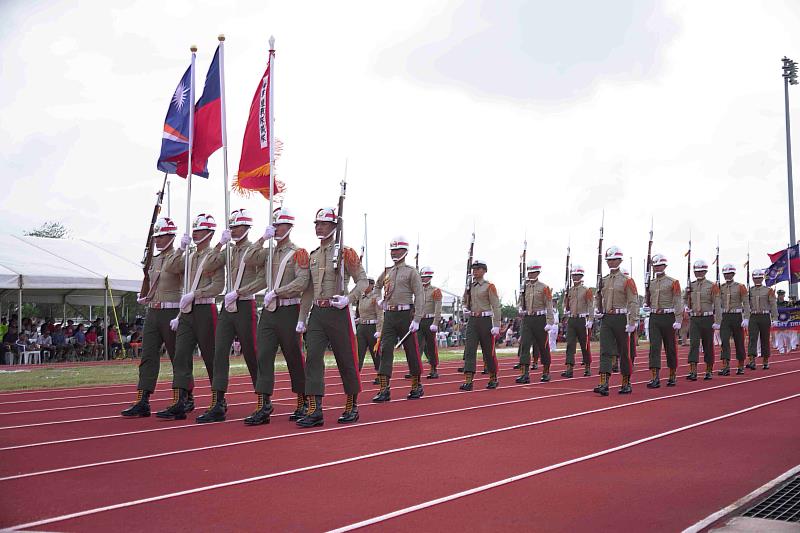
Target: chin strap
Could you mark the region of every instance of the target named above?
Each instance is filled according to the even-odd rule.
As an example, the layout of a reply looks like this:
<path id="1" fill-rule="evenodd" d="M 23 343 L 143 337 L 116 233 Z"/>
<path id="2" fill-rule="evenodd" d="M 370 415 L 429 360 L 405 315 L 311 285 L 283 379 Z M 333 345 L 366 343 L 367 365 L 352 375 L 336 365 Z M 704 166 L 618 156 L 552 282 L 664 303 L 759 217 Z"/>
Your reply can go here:
<path id="1" fill-rule="evenodd" d="M 246 238 L 251 228 L 249 226 L 248 228 L 241 237 L 237 238 L 231 237 L 232 241 L 234 242 L 238 242 L 243 239 Z"/>
<path id="2" fill-rule="evenodd" d="M 281 237 L 274 237 L 276 241 L 276 242 L 280 242 L 284 240 L 288 237 L 291 232 L 293 228 L 293 226 L 290 226 L 290 229 Z"/>
<path id="3" fill-rule="evenodd" d="M 172 237 L 166 245 L 162 248 L 160 248 L 156 247 L 159 252 L 162 252 L 168 248 L 171 247 L 174 242 L 175 238 L 175 237 L 174 233 L 171 237 Z"/>
<path id="4" fill-rule="evenodd" d="M 401 257 L 394 259 L 396 258 L 393 258 L 393 262 L 397 263 L 405 259 L 408 253 L 408 252 L 407 248 L 405 252 Z"/>
<path id="5" fill-rule="evenodd" d="M 334 228 L 330 233 L 324 236 L 318 238 L 321 241 L 325 240 L 331 237 L 335 234 L 337 228 Z"/>
<path id="6" fill-rule="evenodd" d="M 209 231 L 206 236 L 199 240 L 196 240 L 192 239 L 195 245 L 198 245 L 212 237 L 214 233 L 214 231 Z"/>

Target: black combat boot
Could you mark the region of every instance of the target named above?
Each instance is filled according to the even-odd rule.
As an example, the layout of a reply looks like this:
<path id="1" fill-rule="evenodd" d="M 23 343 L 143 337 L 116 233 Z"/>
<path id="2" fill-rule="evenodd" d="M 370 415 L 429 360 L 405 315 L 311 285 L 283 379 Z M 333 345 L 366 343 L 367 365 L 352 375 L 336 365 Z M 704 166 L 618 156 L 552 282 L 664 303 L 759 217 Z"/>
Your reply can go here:
<path id="1" fill-rule="evenodd" d="M 686 377 L 687 380 L 692 381 L 696 381 L 697 379 L 697 363 L 690 363 L 690 369 L 689 373 Z"/>
<path id="2" fill-rule="evenodd" d="M 347 395 L 347 397 L 345 409 L 341 416 L 336 421 L 341 424 L 352 423 L 357 422 L 359 418 L 359 414 L 357 402 L 357 395 Z"/>
<path id="3" fill-rule="evenodd" d="M 459 389 L 465 391 L 473 391 L 473 384 L 474 372 L 464 372 L 465 376 L 465 382 L 460 385 Z"/>
<path id="4" fill-rule="evenodd" d="M 762 369 L 765 370 L 769 369 L 769 356 L 764 356 L 763 358 L 763 362 Z"/>
<path id="5" fill-rule="evenodd" d="M 606 373 L 600 373 L 600 383 L 594 388 L 594 392 L 599 394 L 603 396 L 609 396 L 609 388 L 608 383 L 610 374 Z"/>
<path id="6" fill-rule="evenodd" d="M 669 378 L 667 382 L 667 387 L 672 387 L 676 386 L 676 371 L 678 371 L 674 368 L 671 368 L 669 374 Z"/>
<path id="7" fill-rule="evenodd" d="M 412 376 L 412 386 L 411 390 L 407 396 L 407 399 L 411 400 L 412 399 L 420 399 L 424 394 L 424 389 L 420 382 L 420 376 Z"/>
<path id="8" fill-rule="evenodd" d="M 655 368 L 651 368 L 651 380 L 647 384 L 647 388 L 653 389 L 660 388 L 660 369 Z"/>
<path id="9" fill-rule="evenodd" d="M 718 375 L 721 376 L 729 376 L 730 374 L 730 360 L 724 360 L 724 365 L 722 369 L 718 371 Z"/>
<path id="10" fill-rule="evenodd" d="M 738 375 L 743 375 L 744 373 L 744 362 L 743 360 L 738 362 L 738 365 L 736 373 Z"/>
<path id="11" fill-rule="evenodd" d="M 521 367 L 521 372 L 519 377 L 515 379 L 515 382 L 521 384 L 530 384 L 530 379 L 528 365 L 526 364 Z"/>
<path id="12" fill-rule="evenodd" d="M 381 403 L 390 401 L 390 391 L 389 380 L 388 376 L 380 374 L 378 376 L 379 379 L 380 389 L 377 395 L 371 400 L 376 403 Z"/>
<path id="13" fill-rule="evenodd" d="M 588 377 L 591 376 L 591 371 L 590 364 L 581 363 L 585 366 L 585 369 L 583 375 L 584 377 Z"/>
<path id="14" fill-rule="evenodd" d="M 136 401 L 128 408 L 122 411 L 121 415 L 125 417 L 149 417 L 151 413 L 150 410 L 149 398 L 151 394 L 151 391 L 138 390 Z"/>
<path id="15" fill-rule="evenodd" d="M 630 380 L 630 375 L 622 375 L 622 385 L 617 394 L 632 394 L 632 386 Z"/>
<path id="16" fill-rule="evenodd" d="M 612 372 L 614 373 L 618 373 L 619 371 L 619 356 L 613 356 L 612 359 Z"/>
<path id="17" fill-rule="evenodd" d="M 538 369 L 538 357 L 534 357 L 533 360 L 533 362 L 531 368 L 534 370 Z"/>
<path id="18" fill-rule="evenodd" d="M 186 419 L 186 407 L 187 391 L 184 389 L 173 389 L 173 403 L 165 409 L 156 413 L 157 418 L 172 420 L 181 420 Z"/>
<path id="19" fill-rule="evenodd" d="M 541 377 L 540 378 L 540 382 L 549 382 L 551 378 L 550 377 L 550 364 L 544 364 L 543 367 L 543 373 Z"/>
<path id="20" fill-rule="evenodd" d="M 489 373 L 488 368 L 484 364 L 481 374 L 485 375 Z"/>
<path id="21" fill-rule="evenodd" d="M 289 421 L 295 421 L 300 419 L 306 416 L 308 407 L 305 395 L 299 393 L 297 396 L 296 410 L 289 416 Z"/>
<path id="22" fill-rule="evenodd" d="M 573 376 L 573 369 L 574 365 L 572 365 L 568 364 L 566 370 L 561 373 L 561 377 L 570 378 L 574 377 Z"/>
<path id="23" fill-rule="evenodd" d="M 195 403 L 193 394 L 193 390 L 188 390 L 186 396 L 185 407 L 185 411 L 187 414 L 191 412 L 195 409 Z M 225 404 L 226 412 L 227 410 L 227 404 Z"/>
<path id="24" fill-rule="evenodd" d="M 518 363 L 513 366 L 513 369 L 521 369 L 522 365 L 522 364 L 518 362 Z"/>
<path id="25" fill-rule="evenodd" d="M 712 379 L 713 367 L 713 363 L 706 363 L 705 368 L 704 380 L 710 380 Z"/>
<path id="26" fill-rule="evenodd" d="M 498 388 L 499 384 L 498 378 L 496 372 L 492 372 L 490 375 L 490 378 L 486 386 L 486 389 L 494 389 Z"/>
<path id="27" fill-rule="evenodd" d="M 374 377 L 373 383 L 374 385 L 378 385 L 380 382 L 378 377 L 376 377 L 375 379 Z"/>
<path id="28" fill-rule="evenodd" d="M 323 408 L 322 404 L 323 398 L 321 395 L 308 395 L 308 411 L 307 415 L 296 422 L 299 427 L 308 428 L 319 426 L 323 426 L 324 422 L 323 413 Z"/>
<path id="29" fill-rule="evenodd" d="M 439 378 L 439 374 L 437 370 L 436 366 L 431 366 L 431 370 L 429 374 L 426 377 L 426 379 L 437 379 Z"/>
<path id="30" fill-rule="evenodd" d="M 405 373 L 404 379 L 412 379 L 412 377 L 413 377 L 411 373 L 407 373 L 406 375 Z"/>
<path id="31" fill-rule="evenodd" d="M 270 417 L 274 410 L 273 405 L 270 400 L 270 396 L 266 394 L 258 393 L 258 401 L 256 409 L 252 414 L 244 419 L 244 424 L 249 426 L 265 424 L 270 424 Z"/>
<path id="32" fill-rule="evenodd" d="M 753 370 L 757 369 L 756 368 L 756 357 L 754 356 L 750 356 L 750 359 L 747 365 L 747 368 Z"/>
<path id="33" fill-rule="evenodd" d="M 196 418 L 196 422 L 199 423 L 224 422 L 226 418 L 224 399 L 224 392 L 220 391 L 212 390 L 212 399 L 210 408 L 203 414 Z"/>

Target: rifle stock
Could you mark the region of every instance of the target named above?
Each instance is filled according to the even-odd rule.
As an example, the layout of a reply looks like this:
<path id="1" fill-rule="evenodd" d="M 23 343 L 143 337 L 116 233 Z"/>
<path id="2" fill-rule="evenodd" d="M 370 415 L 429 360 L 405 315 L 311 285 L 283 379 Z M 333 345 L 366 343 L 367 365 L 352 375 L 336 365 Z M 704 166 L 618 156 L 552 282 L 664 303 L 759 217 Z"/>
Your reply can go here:
<path id="1" fill-rule="evenodd" d="M 153 229 L 160 213 L 163 200 L 164 192 L 167 182 L 168 174 L 165 172 L 161 190 L 157 194 L 157 198 L 149 225 L 142 263 L 143 271 L 143 280 L 139 295 L 143 297 L 150 293 L 150 286 L 149 269 L 151 265 L 154 252 Z"/>
<path id="2" fill-rule="evenodd" d="M 471 298 L 472 276 L 472 269 L 473 257 L 475 238 L 475 233 L 473 232 L 468 254 L 467 269 L 466 273 L 465 288 L 464 308 L 471 309 Z"/>

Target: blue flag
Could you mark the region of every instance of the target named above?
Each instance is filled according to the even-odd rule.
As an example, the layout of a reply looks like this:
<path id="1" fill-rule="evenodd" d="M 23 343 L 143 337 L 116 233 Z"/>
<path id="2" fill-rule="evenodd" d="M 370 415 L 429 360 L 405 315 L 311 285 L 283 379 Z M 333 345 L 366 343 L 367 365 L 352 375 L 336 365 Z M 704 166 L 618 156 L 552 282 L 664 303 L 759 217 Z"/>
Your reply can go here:
<path id="1" fill-rule="evenodd" d="M 764 282 L 766 286 L 771 286 L 783 281 L 789 281 L 789 263 L 787 250 L 782 251 L 777 254 L 770 255 L 773 262 L 765 272 L 765 280 Z"/>

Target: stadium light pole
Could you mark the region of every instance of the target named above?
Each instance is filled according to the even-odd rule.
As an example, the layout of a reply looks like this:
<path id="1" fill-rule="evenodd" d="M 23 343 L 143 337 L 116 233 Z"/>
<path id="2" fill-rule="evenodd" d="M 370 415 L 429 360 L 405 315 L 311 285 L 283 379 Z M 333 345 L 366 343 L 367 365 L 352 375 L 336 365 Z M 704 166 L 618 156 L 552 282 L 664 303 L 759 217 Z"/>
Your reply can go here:
<path id="1" fill-rule="evenodd" d="M 789 95 L 788 91 L 789 85 L 798 85 L 797 72 L 797 63 L 785 56 L 782 59 L 783 67 L 782 65 L 784 84 L 786 137 L 787 159 L 788 191 L 789 212 L 790 246 L 794 246 L 796 242 L 794 210 L 793 185 L 792 168 L 790 126 L 789 103 Z M 798 295 L 797 284 L 792 282 L 791 271 L 790 267 L 789 291 L 791 299 L 796 299 Z"/>

